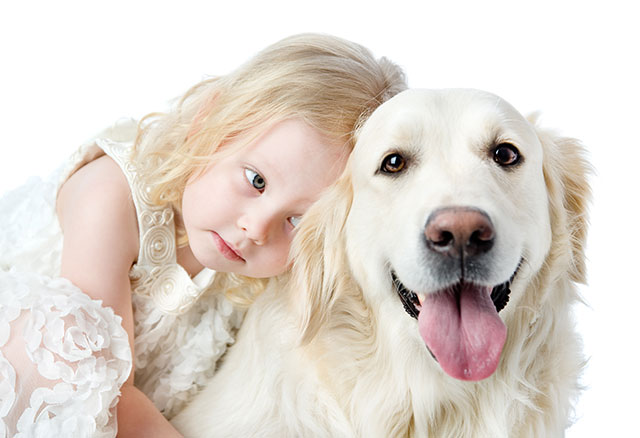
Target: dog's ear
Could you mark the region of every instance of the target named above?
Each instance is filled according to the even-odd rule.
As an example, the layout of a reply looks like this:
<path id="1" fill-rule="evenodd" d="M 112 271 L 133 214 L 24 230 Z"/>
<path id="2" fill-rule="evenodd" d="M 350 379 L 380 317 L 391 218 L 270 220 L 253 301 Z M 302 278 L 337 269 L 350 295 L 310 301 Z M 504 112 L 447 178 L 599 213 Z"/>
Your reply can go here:
<path id="1" fill-rule="evenodd" d="M 297 230 L 291 253 L 293 264 L 291 277 L 294 309 L 303 343 L 307 343 L 315 336 L 319 329 L 326 321 L 334 304 L 338 300 L 337 291 L 342 290 L 342 284 L 350 277 L 344 273 L 348 269 L 344 241 L 344 227 L 351 207 L 353 196 L 350 174 L 348 168 L 342 175 L 305 214 Z"/>
<path id="2" fill-rule="evenodd" d="M 552 227 L 552 240 L 551 257 L 561 257 L 565 254 L 569 256 L 569 273 L 572 280 L 582 283 L 586 282 L 585 263 L 585 251 L 588 223 L 588 204 L 591 198 L 591 192 L 587 177 L 593 172 L 586 158 L 586 152 L 583 146 L 577 139 L 560 137 L 552 132 L 536 127 L 536 131 L 544 149 L 543 170 L 548 192 Z"/>

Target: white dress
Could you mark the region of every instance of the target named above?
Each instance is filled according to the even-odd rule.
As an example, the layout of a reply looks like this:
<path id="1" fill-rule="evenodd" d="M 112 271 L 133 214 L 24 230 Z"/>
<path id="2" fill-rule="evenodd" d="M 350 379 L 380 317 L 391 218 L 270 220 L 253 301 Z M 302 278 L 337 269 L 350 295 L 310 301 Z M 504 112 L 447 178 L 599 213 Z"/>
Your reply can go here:
<path id="1" fill-rule="evenodd" d="M 129 182 L 137 213 L 140 236 L 140 254 L 130 273 L 135 325 L 135 383 L 167 418 L 171 418 L 214 372 L 216 362 L 225 351 L 241 322 L 242 316 L 219 291 L 212 290 L 214 271 L 205 269 L 192 279 L 176 260 L 175 231 L 172 209 L 150 205 L 146 197 L 147 187 L 138 177 L 129 155 L 136 128 L 132 120 L 116 125 L 81 147 L 65 166 L 46 181 L 34 178 L 21 187 L 0 197 L 0 437 L 115 437 L 117 429 L 115 410 L 120 388 L 131 371 L 131 352 L 121 318 L 63 278 L 59 277 L 62 246 L 62 234 L 55 212 L 55 198 L 60 185 L 78 168 L 105 153 L 120 165 Z"/>

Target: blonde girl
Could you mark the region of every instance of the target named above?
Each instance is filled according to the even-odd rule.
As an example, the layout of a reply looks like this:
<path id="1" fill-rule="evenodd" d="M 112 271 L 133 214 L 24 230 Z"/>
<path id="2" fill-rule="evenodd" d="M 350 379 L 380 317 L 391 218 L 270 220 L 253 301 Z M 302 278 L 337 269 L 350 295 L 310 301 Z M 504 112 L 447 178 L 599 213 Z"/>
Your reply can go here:
<path id="1" fill-rule="evenodd" d="M 325 187 L 339 175 L 351 150 L 353 130 L 381 103 L 406 87 L 402 71 L 384 58 L 377 61 L 365 47 L 327 35 L 304 34 L 287 38 L 265 49 L 234 72 L 196 84 L 168 113 L 148 115 L 139 124 L 123 120 L 80 148 L 63 169 L 47 181 L 33 181 L 3 197 L 0 201 L 0 436 L 34 437 L 135 436 L 180 436 L 168 422 L 212 373 L 242 320 L 242 306 L 261 290 L 265 278 L 283 273 L 288 267 L 288 249 L 299 218 Z"/>

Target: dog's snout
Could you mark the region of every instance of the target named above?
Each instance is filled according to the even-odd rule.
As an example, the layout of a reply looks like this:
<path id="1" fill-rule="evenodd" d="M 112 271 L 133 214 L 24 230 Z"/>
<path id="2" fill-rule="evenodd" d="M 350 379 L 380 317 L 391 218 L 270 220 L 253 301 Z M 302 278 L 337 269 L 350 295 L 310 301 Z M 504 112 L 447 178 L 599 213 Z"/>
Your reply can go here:
<path id="1" fill-rule="evenodd" d="M 428 220 L 424 231 L 428 247 L 432 250 L 443 255 L 456 258 L 463 256 L 467 257 L 485 253 L 492 248 L 495 236 L 495 231 L 492 223 L 488 215 L 479 209 L 468 207 L 451 207 L 438 210 L 432 213 Z"/>

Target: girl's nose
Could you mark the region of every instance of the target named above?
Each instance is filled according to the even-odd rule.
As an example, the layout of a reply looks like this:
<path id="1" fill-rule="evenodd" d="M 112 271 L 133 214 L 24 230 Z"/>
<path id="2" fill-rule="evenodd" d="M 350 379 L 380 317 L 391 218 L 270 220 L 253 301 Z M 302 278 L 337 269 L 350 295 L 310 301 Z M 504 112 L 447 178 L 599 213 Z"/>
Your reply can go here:
<path id="1" fill-rule="evenodd" d="M 273 219 L 267 214 L 265 212 L 259 213 L 255 213 L 243 215 L 238 222 L 238 226 L 245 232 L 246 237 L 254 242 L 258 246 L 264 245 L 268 240 L 269 233 Z"/>

